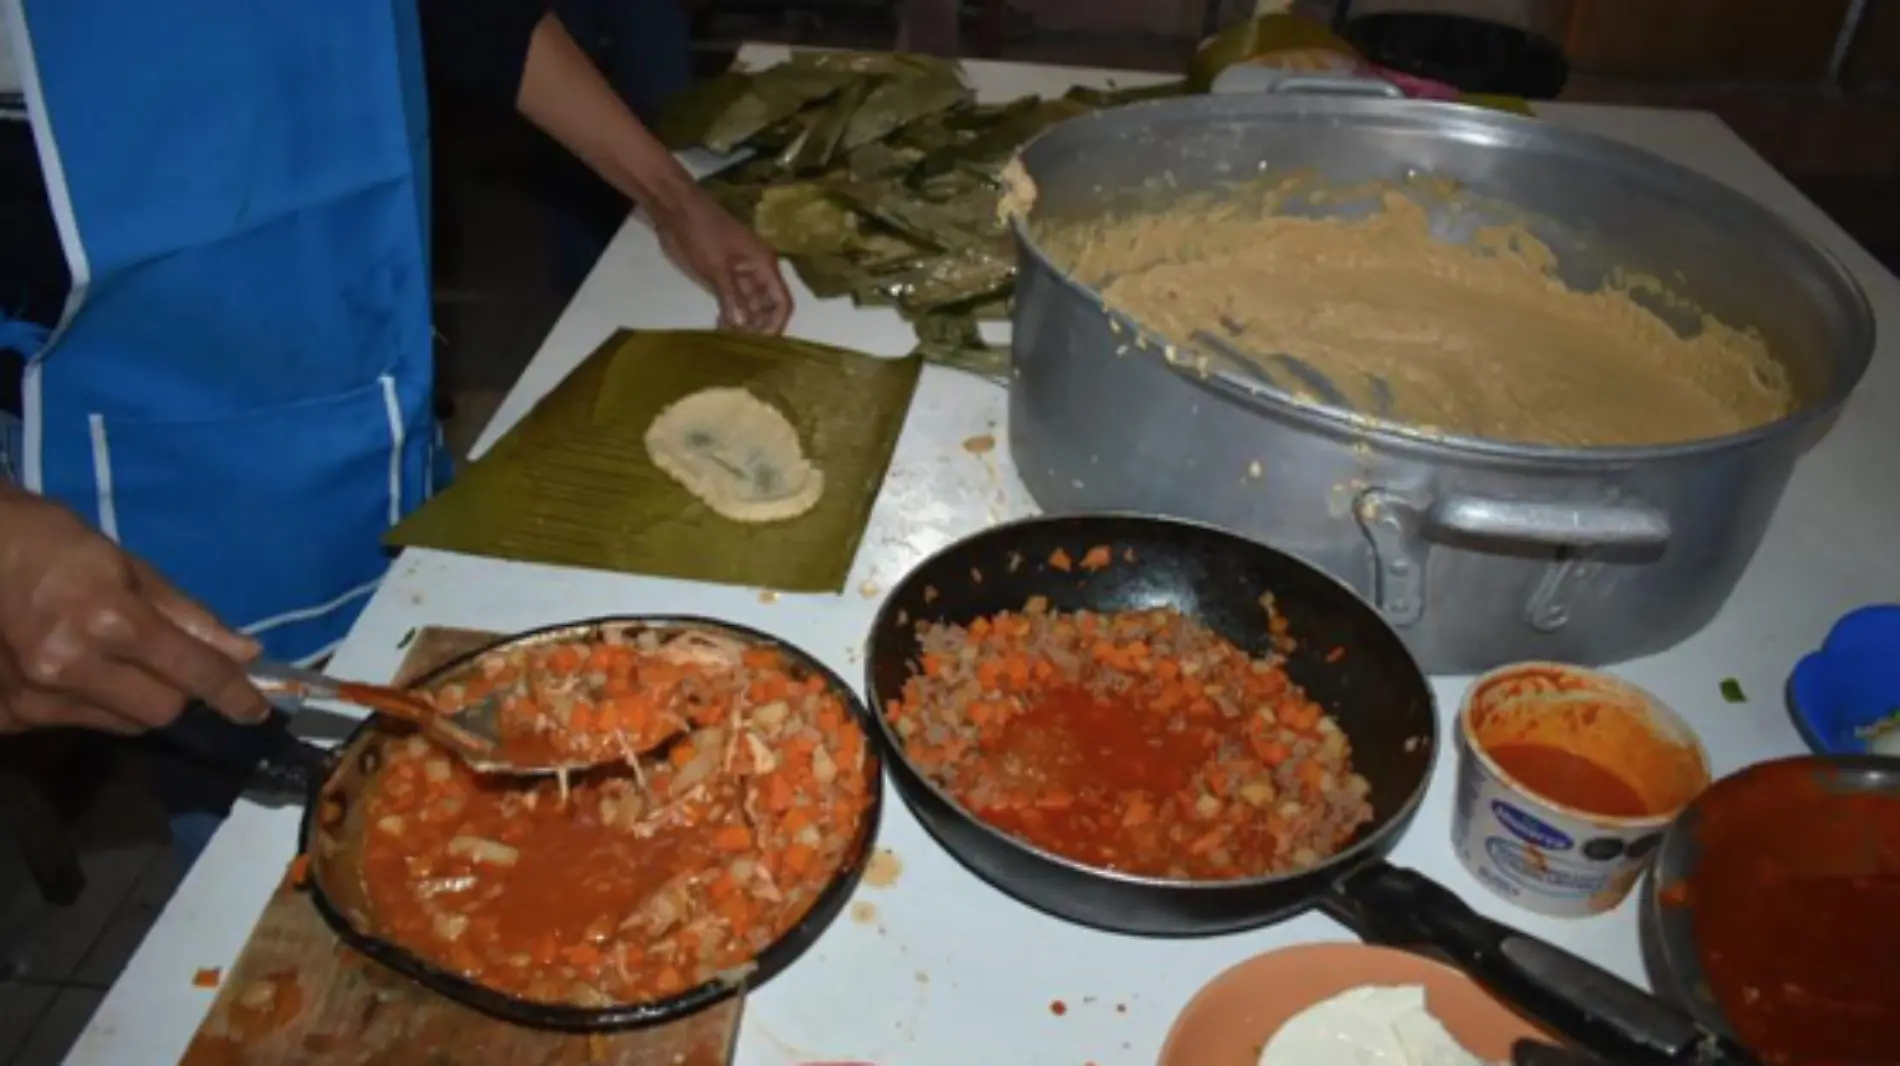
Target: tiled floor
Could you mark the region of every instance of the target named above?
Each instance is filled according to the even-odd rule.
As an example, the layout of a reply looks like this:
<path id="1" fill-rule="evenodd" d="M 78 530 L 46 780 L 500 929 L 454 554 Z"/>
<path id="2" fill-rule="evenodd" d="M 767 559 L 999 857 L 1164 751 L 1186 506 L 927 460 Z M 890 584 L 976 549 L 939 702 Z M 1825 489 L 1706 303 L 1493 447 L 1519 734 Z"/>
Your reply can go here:
<path id="1" fill-rule="evenodd" d="M 87 884 L 77 903 L 64 908 L 42 902 L 11 839 L 0 839 L 0 1063 L 9 1066 L 49 1066 L 60 1061 L 175 889 L 182 873 L 169 843 L 164 817 L 146 783 L 140 753 L 129 749 L 106 755 L 97 769 L 103 782 L 74 827 Z"/>

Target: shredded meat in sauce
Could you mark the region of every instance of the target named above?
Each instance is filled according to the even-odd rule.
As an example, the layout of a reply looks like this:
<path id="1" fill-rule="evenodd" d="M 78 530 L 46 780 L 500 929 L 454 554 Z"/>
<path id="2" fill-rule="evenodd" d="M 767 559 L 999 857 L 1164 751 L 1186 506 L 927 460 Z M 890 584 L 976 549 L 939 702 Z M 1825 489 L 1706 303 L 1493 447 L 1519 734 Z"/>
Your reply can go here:
<path id="1" fill-rule="evenodd" d="M 498 991 L 539 1002 L 594 1007 L 662 999 L 744 967 L 800 920 L 852 853 L 873 786 L 863 731 L 827 683 L 769 650 L 691 633 L 665 643 L 651 633 L 613 643 L 544 645 L 501 651 L 479 663 L 479 680 L 436 691 L 438 705 L 455 706 L 501 684 L 554 697 L 536 713 L 608 735 L 617 721 L 605 708 L 635 698 L 649 718 L 675 717 L 690 732 L 652 756 L 557 781 L 482 777 L 419 736 L 394 743 L 370 791 L 362 873 L 381 934 L 442 967 Z"/>
<path id="2" fill-rule="evenodd" d="M 1350 744 L 1336 723 L 1289 678 L 1278 656 L 1254 659 L 1203 625 L 1170 608 L 1112 614 L 1054 612 L 1037 596 L 1020 613 L 1006 612 L 961 625 L 920 622 L 921 668 L 885 710 L 914 765 L 983 821 L 1045 850 L 1097 867 L 1171 879 L 1220 880 L 1289 873 L 1315 865 L 1339 850 L 1372 815 L 1367 780 L 1352 771 Z"/>
<path id="3" fill-rule="evenodd" d="M 644 652 L 622 642 L 552 644 L 528 651 L 484 657 L 475 678 L 443 687 L 433 696 L 437 708 L 452 712 L 498 692 L 502 695 L 498 721 L 502 757 L 519 766 L 589 765 L 632 758 L 667 742 L 688 728 L 694 706 L 704 698 L 691 674 L 696 669 L 737 666 L 743 647 L 727 638 L 688 632 Z"/>

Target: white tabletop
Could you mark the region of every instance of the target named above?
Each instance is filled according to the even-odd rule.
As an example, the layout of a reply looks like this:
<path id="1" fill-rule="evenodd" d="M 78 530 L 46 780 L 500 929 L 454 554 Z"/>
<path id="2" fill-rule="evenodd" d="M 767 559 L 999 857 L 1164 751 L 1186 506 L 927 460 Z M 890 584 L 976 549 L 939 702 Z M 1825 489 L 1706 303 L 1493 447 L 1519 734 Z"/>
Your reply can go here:
<path id="1" fill-rule="evenodd" d="M 1205 980 L 1244 957 L 1285 944 L 1350 938 L 1345 929 L 1315 914 L 1253 932 L 1193 941 L 1144 940 L 1084 930 L 1031 910 L 983 884 L 936 846 L 893 793 L 879 839 L 903 864 L 893 887 L 860 889 L 858 913 L 841 917 L 806 956 L 751 999 L 738 1059 L 745 1066 L 852 1060 L 891 1066 L 1151 1064 L 1175 1013 Z M 1673 651 L 1618 668 L 1680 710 L 1701 732 L 1718 773 L 1800 749 L 1781 700 L 1787 673 L 1842 612 L 1871 600 L 1900 598 L 1900 563 L 1888 548 L 1900 526 L 1900 484 L 1890 471 L 1900 451 L 1900 285 L 1714 117 L 1701 113 L 1553 105 L 1544 117 L 1624 139 L 1705 172 L 1765 202 L 1840 256 L 1864 285 L 1881 321 L 1881 352 L 1833 432 L 1803 460 L 1751 568 L 1718 618 Z M 340 675 L 388 677 L 413 626 L 432 624 L 505 631 L 614 612 L 688 612 L 727 618 L 790 638 L 851 680 L 861 678 L 860 647 L 883 590 L 920 557 L 956 537 L 1034 508 L 1010 468 L 1001 388 L 959 373 L 927 367 L 845 594 L 760 597 L 756 590 L 411 551 L 398 561 L 333 662 Z M 144 1066 L 178 1059 L 215 994 L 191 985 L 196 968 L 232 964 L 294 850 L 298 812 L 240 802 L 99 1009 L 68 1062 Z M 487 447 L 617 327 L 708 327 L 714 303 L 665 262 L 649 229 L 635 221 L 624 228 L 551 333 L 477 447 Z M 1453 888 L 1480 910 L 1532 932 L 1641 982 L 1634 904 L 1589 920 L 1536 919 L 1495 897 L 1464 872 L 1449 848 L 1452 745 L 1446 744 L 1423 810 L 1392 856 Z M 913 335 L 893 312 L 813 299 L 794 282 L 800 302 L 790 333 L 889 356 L 909 350 Z M 990 100 L 1140 77 L 1095 71 L 970 62 L 971 79 Z M 1435 679 L 1442 714 L 1457 706 L 1466 678 Z M 998 450 L 981 458 L 960 447 L 968 436 L 996 432 Z M 1749 702 L 1725 704 L 1717 688 L 1727 676 L 1740 680 Z"/>

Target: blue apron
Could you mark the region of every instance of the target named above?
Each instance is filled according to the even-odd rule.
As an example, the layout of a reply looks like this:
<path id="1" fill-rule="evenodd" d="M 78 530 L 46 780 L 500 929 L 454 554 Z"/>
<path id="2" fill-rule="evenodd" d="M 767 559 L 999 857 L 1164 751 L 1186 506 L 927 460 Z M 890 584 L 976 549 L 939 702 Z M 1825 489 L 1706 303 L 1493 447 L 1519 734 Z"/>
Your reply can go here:
<path id="1" fill-rule="evenodd" d="M 43 167 L 75 285 L 65 318 L 33 353 L 24 384 L 19 471 L 26 486 L 66 503 L 279 658 L 300 661 L 326 652 L 342 638 L 388 566 L 379 535 L 431 493 L 440 457 L 433 413 L 426 186 L 427 125 L 415 0 L 179 0 L 23 0 L 23 74 Z"/>

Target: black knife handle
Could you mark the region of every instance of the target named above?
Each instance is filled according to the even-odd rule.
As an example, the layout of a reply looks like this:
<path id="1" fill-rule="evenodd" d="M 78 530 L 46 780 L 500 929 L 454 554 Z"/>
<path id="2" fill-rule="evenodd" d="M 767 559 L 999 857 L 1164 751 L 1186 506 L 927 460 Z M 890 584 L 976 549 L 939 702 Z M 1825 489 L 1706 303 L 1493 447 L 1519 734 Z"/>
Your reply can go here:
<path id="1" fill-rule="evenodd" d="M 1617 1066 L 1593 1054 L 1531 1040 L 1519 1040 L 1513 1044 L 1511 1066 Z"/>
<path id="2" fill-rule="evenodd" d="M 1690 1064 L 1699 1060 L 1707 1035 L 1690 1015 L 1583 959 L 1478 914 L 1451 891 L 1410 869 L 1379 863 L 1351 874 L 1335 888 L 1347 921 L 1369 940 L 1398 947 L 1435 947 L 1492 990 L 1573 1042 L 1619 1061 L 1661 1064 Z"/>

